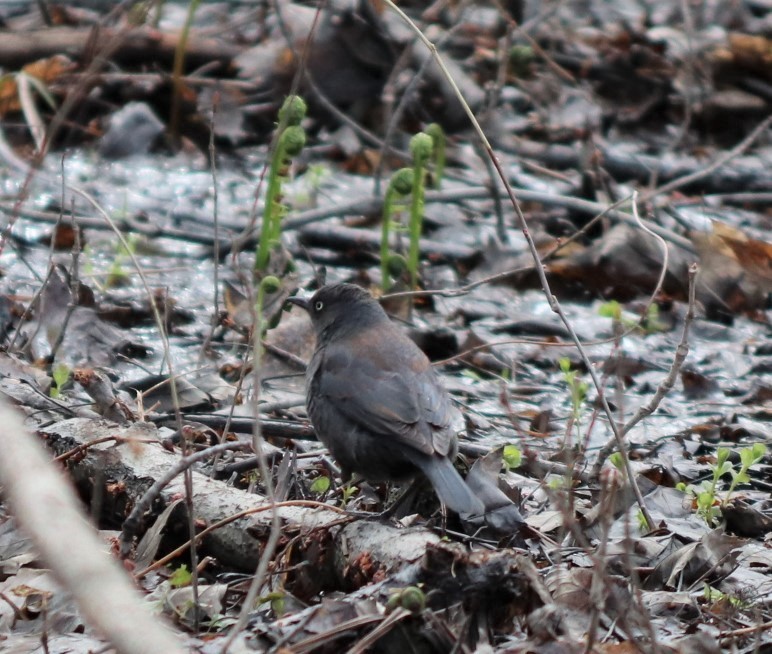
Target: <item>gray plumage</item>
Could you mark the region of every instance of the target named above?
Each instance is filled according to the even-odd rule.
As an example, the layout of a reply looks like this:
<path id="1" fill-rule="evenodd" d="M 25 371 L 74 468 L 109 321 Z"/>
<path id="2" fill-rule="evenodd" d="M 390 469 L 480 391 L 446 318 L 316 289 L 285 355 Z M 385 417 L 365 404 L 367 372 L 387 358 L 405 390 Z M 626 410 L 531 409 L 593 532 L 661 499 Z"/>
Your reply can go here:
<path id="1" fill-rule="evenodd" d="M 317 434 L 346 473 L 356 472 L 372 481 L 411 479 L 420 470 L 431 482 L 440 499 L 448 508 L 462 515 L 481 515 L 484 511 L 484 505 L 472 492 L 452 464 L 457 452 L 457 434 L 463 422 L 424 353 L 391 322 L 379 304 L 364 290 L 349 283 L 324 286 L 309 299 L 289 298 L 309 313 L 316 333 L 316 348 L 306 374 L 307 410 Z"/>

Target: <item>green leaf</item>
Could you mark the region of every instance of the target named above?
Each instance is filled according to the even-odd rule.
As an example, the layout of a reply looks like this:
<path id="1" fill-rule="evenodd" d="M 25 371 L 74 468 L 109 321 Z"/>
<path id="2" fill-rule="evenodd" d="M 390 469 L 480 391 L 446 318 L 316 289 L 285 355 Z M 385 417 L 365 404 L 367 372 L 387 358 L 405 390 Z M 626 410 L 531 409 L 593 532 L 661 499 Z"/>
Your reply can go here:
<path id="1" fill-rule="evenodd" d="M 62 387 L 66 383 L 69 378 L 70 374 L 70 367 L 63 363 L 58 363 L 54 368 L 52 372 L 53 379 L 57 386 L 58 387 Z"/>
<path id="2" fill-rule="evenodd" d="M 280 617 L 285 613 L 286 597 L 284 593 L 274 592 L 276 593 L 271 593 L 272 596 L 270 601 L 272 610 L 276 615 Z"/>
<path id="3" fill-rule="evenodd" d="M 748 474 L 743 469 L 737 472 L 733 472 L 733 478 L 735 483 L 750 483 L 751 479 Z"/>
<path id="4" fill-rule="evenodd" d="M 55 399 L 59 399 L 61 389 L 66 383 L 70 376 L 70 369 L 65 363 L 59 363 L 52 369 L 52 378 L 54 383 L 51 387 L 50 392 L 50 396 Z"/>
<path id="5" fill-rule="evenodd" d="M 731 473 L 733 471 L 734 467 L 730 462 L 726 462 L 717 469 L 717 478 L 725 474 Z"/>
<path id="6" fill-rule="evenodd" d="M 615 300 L 611 300 L 600 305 L 598 312 L 600 316 L 619 320 L 621 316 L 622 312 L 620 303 Z"/>
<path id="7" fill-rule="evenodd" d="M 518 468 L 521 464 L 522 460 L 522 452 L 514 445 L 505 445 L 503 449 L 502 457 L 504 465 L 510 470 Z"/>
<path id="8" fill-rule="evenodd" d="M 476 381 L 480 381 L 482 378 L 478 373 L 472 370 L 466 369 L 464 370 L 463 370 L 461 374 L 466 377 Z"/>
<path id="9" fill-rule="evenodd" d="M 325 476 L 318 476 L 312 483 L 310 488 L 311 492 L 317 494 L 321 494 L 325 493 L 329 490 L 330 486 L 330 481 L 329 477 Z"/>
<path id="10" fill-rule="evenodd" d="M 620 471 L 624 471 L 624 462 L 621 453 L 617 452 L 613 452 L 608 458 L 608 459 L 612 464 L 616 468 Z"/>
<path id="11" fill-rule="evenodd" d="M 637 512 L 636 516 L 638 527 L 641 532 L 647 532 L 649 529 L 649 525 L 647 520 L 642 510 L 640 508 Z"/>
<path id="12" fill-rule="evenodd" d="M 702 492 L 697 495 L 697 504 L 700 509 L 705 510 L 710 508 L 714 505 L 715 498 L 714 494 L 710 492 Z"/>
<path id="13" fill-rule="evenodd" d="M 174 587 L 178 588 L 190 585 L 192 579 L 192 575 L 185 564 L 183 564 L 173 572 L 168 582 Z"/>

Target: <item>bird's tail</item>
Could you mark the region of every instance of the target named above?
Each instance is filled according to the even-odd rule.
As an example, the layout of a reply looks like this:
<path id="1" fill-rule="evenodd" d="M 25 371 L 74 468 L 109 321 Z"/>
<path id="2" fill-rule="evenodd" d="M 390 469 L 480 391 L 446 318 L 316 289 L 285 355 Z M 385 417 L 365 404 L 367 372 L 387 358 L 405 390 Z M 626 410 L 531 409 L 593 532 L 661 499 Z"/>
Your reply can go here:
<path id="1" fill-rule="evenodd" d="M 455 512 L 462 516 L 471 515 L 478 516 L 485 513 L 485 507 L 483 503 L 472 491 L 454 467 L 449 458 L 442 456 L 430 456 L 417 453 L 414 462 L 430 481 L 442 503 Z"/>

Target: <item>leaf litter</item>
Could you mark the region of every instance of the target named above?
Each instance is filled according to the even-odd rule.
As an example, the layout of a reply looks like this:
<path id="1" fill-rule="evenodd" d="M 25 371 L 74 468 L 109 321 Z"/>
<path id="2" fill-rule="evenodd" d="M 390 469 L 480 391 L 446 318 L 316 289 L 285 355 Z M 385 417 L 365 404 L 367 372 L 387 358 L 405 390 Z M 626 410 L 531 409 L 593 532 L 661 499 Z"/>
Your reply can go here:
<path id="1" fill-rule="evenodd" d="M 108 72 L 67 127 L 70 146 L 62 165 L 52 151 L 29 181 L 14 166 L 29 153 L 23 128 L 3 130 L 14 157 L 2 175 L 8 232 L 3 254 L 3 393 L 20 407 L 56 454 L 73 453 L 66 466 L 101 528 L 118 528 L 162 472 L 192 450 L 222 444 L 218 453 L 195 462 L 196 487 L 212 487 L 194 498 L 198 531 L 244 509 L 256 512 L 203 538 L 197 592 L 179 572 L 184 553 L 136 574 L 197 651 L 219 651 L 231 631 L 272 523 L 261 514 L 265 487 L 248 447 L 257 401 L 284 527 L 248 628 L 232 646 L 248 651 L 285 646 L 301 651 L 491 648 L 498 651 L 749 651 L 769 645 L 769 463 L 769 363 L 769 128 L 748 140 L 769 114 L 767 65 L 769 8 L 760 3 L 707 3 L 686 20 L 676 2 L 650 7 L 644 22 L 636 5 L 594 2 L 584 17 L 561 5 L 547 16 L 526 5 L 522 30 L 495 13 L 426 8 L 429 38 L 442 40 L 473 109 L 482 113 L 485 86 L 497 93 L 485 130 L 521 201 L 550 283 L 602 382 L 604 396 L 620 425 L 648 404 L 670 371 L 686 323 L 690 354 L 654 411 L 625 435 L 635 479 L 652 522 L 647 522 L 613 451 L 612 432 L 587 368 L 541 291 L 524 241 L 443 79 L 433 70 L 411 91 L 426 56 L 416 47 L 394 57 L 412 37 L 380 4 L 340 2 L 323 11 L 308 69 L 323 82 L 321 90 L 304 78 L 302 90 L 312 101 L 311 144 L 293 166 L 281 199 L 287 206 L 280 273 L 293 261 L 291 291 L 312 288 L 322 265 L 329 280 L 381 287 L 379 205 L 372 177 L 402 165 L 409 137 L 435 119 L 451 132 L 446 180 L 426 197 L 421 276 L 423 288 L 440 292 L 387 304 L 434 361 L 468 422 L 461 448 L 465 466 L 487 465 L 481 492 L 500 492 L 523 508 L 529 530 L 512 536 L 468 532 L 456 516 L 441 517 L 432 494 L 423 491 L 396 523 L 367 522 L 333 508 L 378 508 L 388 503 L 389 489 L 340 484 L 334 464 L 314 442 L 303 411 L 302 368 L 312 347 L 308 324 L 276 302 L 257 385 L 250 357 L 254 319 L 253 258 L 267 152 L 279 104 L 303 55 L 297 48 L 312 26 L 314 9 L 287 4 L 294 42 L 287 44 L 276 13 L 262 36 L 253 22 L 244 22 L 234 43 L 223 37 L 220 63 L 246 42 L 234 75 L 224 66 L 186 80 L 187 99 L 177 123 L 183 147 L 154 138 L 168 120 L 169 85 L 119 50 L 122 72 Z M 45 633 L 50 647 L 93 648 L 64 590 L 50 584 L 9 514 L 4 514 L 2 646 L 16 652 Z M 42 80 L 60 102 L 85 69 L 51 52 Z M 158 526 L 157 557 L 166 556 L 187 539 L 183 512 L 171 511 Z M 380 151 L 390 107 L 364 83 L 412 97 L 392 129 L 394 153 Z M 667 243 L 667 261 L 660 243 L 615 206 L 637 187 L 643 190 L 642 216 Z M 233 16 L 216 3 L 195 18 L 197 29 L 237 25 L 249 9 L 236 5 Z M 11 84 L 1 88 L 3 118 L 33 119 L 27 99 Z M 167 485 L 129 539 L 140 536 L 185 489 Z M 90 193 L 123 234 L 135 234 L 129 253 L 117 245 L 110 227 L 71 185 Z M 230 119 L 215 121 L 217 171 L 209 170 L 207 105 Z M 150 422 L 140 438 L 97 417 Z M 74 222 L 83 234 L 70 240 L 51 239 L 56 222 Z M 69 14 L 71 40 L 85 38 L 87 19 Z M 699 264 L 690 319 L 688 267 Z M 153 305 L 162 309 L 166 343 L 151 318 Z M 225 101 L 203 91 L 211 80 L 223 84 Z M 154 294 L 149 299 L 131 258 L 137 259 Z M 325 99 L 357 124 L 343 128 Z M 302 503 L 310 500 L 330 506 L 324 517 Z M 54 114 L 44 100 L 36 110 L 49 120 Z M 194 38 L 189 61 L 206 50 Z M 169 10 L 162 28 L 184 19 Z M 129 106 L 143 119 L 119 120 Z M 115 299 L 133 309 L 115 314 Z M 394 242 L 407 250 L 404 232 Z"/>

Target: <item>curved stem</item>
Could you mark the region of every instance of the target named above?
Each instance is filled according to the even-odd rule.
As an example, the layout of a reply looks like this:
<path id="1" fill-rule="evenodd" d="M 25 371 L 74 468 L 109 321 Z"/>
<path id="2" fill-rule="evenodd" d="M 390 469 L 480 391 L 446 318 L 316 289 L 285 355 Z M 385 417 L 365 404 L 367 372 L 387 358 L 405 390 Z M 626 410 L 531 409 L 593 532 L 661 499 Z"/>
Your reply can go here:
<path id="1" fill-rule="evenodd" d="M 255 270 L 266 271 L 269 261 L 271 244 L 277 240 L 280 234 L 280 216 L 276 215 L 279 210 L 276 200 L 279 196 L 281 189 L 281 170 L 285 157 L 284 147 L 279 139 L 271 161 L 260 237 L 255 264 Z"/>
<path id="2" fill-rule="evenodd" d="M 390 286 L 389 279 L 389 239 L 391 227 L 393 208 L 393 200 L 395 193 L 394 187 L 390 184 L 387 189 L 384 199 L 382 223 L 381 245 L 380 254 L 381 263 L 382 289 L 384 293 L 388 292 Z"/>
<path id="3" fill-rule="evenodd" d="M 410 238 L 408 257 L 408 269 L 410 273 L 410 290 L 417 288 L 419 257 L 419 247 L 423 218 L 425 183 L 424 176 L 425 158 L 416 155 L 414 163 L 414 175 L 410 214 L 409 232 Z"/>

